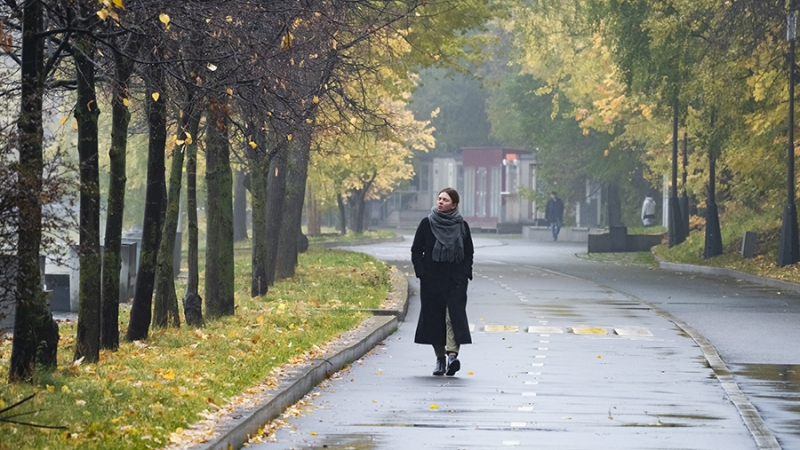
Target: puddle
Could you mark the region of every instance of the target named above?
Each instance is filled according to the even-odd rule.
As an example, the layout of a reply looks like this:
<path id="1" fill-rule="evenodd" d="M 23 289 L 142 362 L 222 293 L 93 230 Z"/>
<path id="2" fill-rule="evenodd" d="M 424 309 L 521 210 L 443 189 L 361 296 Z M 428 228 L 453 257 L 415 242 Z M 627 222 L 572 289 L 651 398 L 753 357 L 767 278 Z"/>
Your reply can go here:
<path id="1" fill-rule="evenodd" d="M 769 428 L 783 448 L 800 448 L 800 429 L 797 425 L 800 421 L 800 365 L 743 364 L 739 365 L 729 364 L 729 368 L 740 388 L 757 409 Z"/>
<path id="2" fill-rule="evenodd" d="M 340 435 L 336 436 L 331 436 L 325 439 L 323 443 L 317 444 L 311 447 L 302 447 L 305 448 L 319 448 L 343 450 L 372 450 L 379 447 L 376 437 L 369 435 Z"/>

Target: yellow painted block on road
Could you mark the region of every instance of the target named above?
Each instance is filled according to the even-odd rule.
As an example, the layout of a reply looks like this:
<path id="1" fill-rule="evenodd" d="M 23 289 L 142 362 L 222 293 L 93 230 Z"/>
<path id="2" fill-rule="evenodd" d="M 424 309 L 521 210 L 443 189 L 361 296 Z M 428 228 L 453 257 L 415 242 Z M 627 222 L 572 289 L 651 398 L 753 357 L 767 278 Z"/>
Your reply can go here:
<path id="1" fill-rule="evenodd" d="M 574 334 L 583 335 L 607 335 L 608 333 L 605 328 L 597 327 L 573 327 L 572 330 Z"/>
<path id="2" fill-rule="evenodd" d="M 513 333 L 519 331 L 519 326 L 513 325 L 488 324 L 484 327 L 484 331 L 489 332 L 498 332 Z"/>

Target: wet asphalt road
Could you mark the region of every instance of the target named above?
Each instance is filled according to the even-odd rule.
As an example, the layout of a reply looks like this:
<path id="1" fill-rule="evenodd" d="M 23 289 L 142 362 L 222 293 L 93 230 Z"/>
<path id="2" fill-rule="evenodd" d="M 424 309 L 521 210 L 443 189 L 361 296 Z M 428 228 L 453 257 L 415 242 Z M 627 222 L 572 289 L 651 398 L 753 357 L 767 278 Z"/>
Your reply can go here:
<path id="1" fill-rule="evenodd" d="M 475 344 L 462 348 L 462 370 L 454 377 L 431 377 L 434 359 L 431 348 L 412 343 L 419 302 L 410 262 L 410 241 L 356 248 L 393 263 L 410 274 L 412 297 L 407 321 L 381 345 L 311 393 L 269 443 L 252 445 L 256 448 L 350 448 L 356 449 L 477 448 L 509 447 L 559 449 L 629 448 L 634 449 L 757 449 L 757 444 L 696 343 L 672 322 L 649 307 L 661 308 L 699 332 L 714 345 L 748 399 L 758 410 L 783 449 L 800 448 L 797 366 L 800 362 L 800 350 L 791 343 L 800 333 L 800 296 L 724 278 L 703 277 L 632 266 L 594 263 L 573 256 L 585 251 L 585 245 L 476 237 L 475 280 L 470 284 L 468 309 Z"/>

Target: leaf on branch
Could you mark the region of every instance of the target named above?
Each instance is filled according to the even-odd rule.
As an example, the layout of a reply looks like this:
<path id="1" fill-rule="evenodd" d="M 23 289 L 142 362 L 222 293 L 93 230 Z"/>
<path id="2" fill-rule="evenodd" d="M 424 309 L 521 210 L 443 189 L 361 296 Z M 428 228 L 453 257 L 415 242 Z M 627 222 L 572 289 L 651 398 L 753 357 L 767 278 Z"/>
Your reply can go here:
<path id="1" fill-rule="evenodd" d="M 291 135 L 293 134 L 288 134 L 287 136 L 287 140 L 290 141 L 292 141 L 293 136 Z"/>
<path id="2" fill-rule="evenodd" d="M 233 90 L 231 88 L 227 88 L 226 93 L 227 91 L 228 95 L 232 95 L 231 96 L 233 95 Z"/>
<path id="3" fill-rule="evenodd" d="M 192 136 L 187 132 L 184 132 L 185 139 L 184 139 L 186 144 L 190 146 L 193 142 Z"/>
<path id="4" fill-rule="evenodd" d="M 92 104 L 93 104 L 95 100 L 93 99 L 91 99 L 87 104 L 87 110 L 91 112 L 92 110 Z"/>
<path id="5" fill-rule="evenodd" d="M 159 21 L 163 23 L 168 31 L 169 28 L 170 18 L 167 14 L 163 13 L 162 12 L 159 16 Z"/>
<path id="6" fill-rule="evenodd" d="M 207 69 L 213 72 L 217 70 L 217 66 L 211 63 L 208 63 L 207 65 Z"/>
<path id="7" fill-rule="evenodd" d="M 153 100 L 157 102 L 158 101 L 160 97 L 160 93 L 156 92 L 153 92 L 151 96 Z"/>
<path id="8" fill-rule="evenodd" d="M 68 118 L 69 117 L 65 116 L 61 118 L 60 123 L 63 126 L 65 124 L 68 119 Z"/>
<path id="9" fill-rule="evenodd" d="M 125 107 L 129 107 L 129 105 L 130 103 L 128 98 L 124 98 L 123 97 L 122 102 Z"/>
<path id="10" fill-rule="evenodd" d="M 252 149 L 254 149 L 258 146 L 257 145 L 255 142 L 251 141 L 250 140 L 249 144 Z"/>
<path id="11" fill-rule="evenodd" d="M 106 21 L 109 15 L 109 12 L 106 8 L 99 10 L 96 14 L 101 20 Z"/>

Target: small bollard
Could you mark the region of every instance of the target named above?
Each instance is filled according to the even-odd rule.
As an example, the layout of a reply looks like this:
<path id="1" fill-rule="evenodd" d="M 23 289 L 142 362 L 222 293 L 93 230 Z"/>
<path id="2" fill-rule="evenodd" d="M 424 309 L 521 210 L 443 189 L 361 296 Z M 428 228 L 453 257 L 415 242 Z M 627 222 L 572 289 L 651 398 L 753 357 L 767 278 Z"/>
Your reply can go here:
<path id="1" fill-rule="evenodd" d="M 742 241 L 741 252 L 742 257 L 747 258 L 752 258 L 756 256 L 757 250 L 757 233 L 749 231 L 745 231 Z"/>

